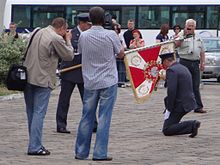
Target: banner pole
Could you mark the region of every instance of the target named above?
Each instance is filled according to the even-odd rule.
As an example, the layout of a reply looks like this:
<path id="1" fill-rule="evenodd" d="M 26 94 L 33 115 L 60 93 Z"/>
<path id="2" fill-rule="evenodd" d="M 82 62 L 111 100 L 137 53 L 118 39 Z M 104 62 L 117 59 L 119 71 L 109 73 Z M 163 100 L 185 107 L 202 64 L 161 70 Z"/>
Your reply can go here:
<path id="1" fill-rule="evenodd" d="M 62 73 L 76 69 L 81 67 L 82 65 L 83 64 L 80 64 L 66 68 L 58 70 L 58 74 Z"/>

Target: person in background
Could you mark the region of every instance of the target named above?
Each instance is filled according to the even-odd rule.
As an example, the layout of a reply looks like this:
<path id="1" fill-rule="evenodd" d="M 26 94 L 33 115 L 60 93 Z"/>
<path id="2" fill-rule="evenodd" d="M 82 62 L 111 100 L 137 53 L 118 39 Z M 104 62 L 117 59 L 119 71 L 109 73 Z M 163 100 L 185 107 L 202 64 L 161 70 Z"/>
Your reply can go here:
<path id="1" fill-rule="evenodd" d="M 192 81 L 191 75 L 189 71 L 186 67 L 175 61 L 174 54 L 175 53 L 166 53 L 168 54 L 164 54 L 160 55 L 162 62 L 163 67 L 166 69 L 166 79 L 167 91 L 167 95 L 164 100 L 165 104 L 164 121 L 163 130 L 163 134 L 166 136 L 179 135 L 186 134 L 190 134 L 189 137 L 193 138 L 198 134 L 198 130 L 200 126 L 200 122 L 196 120 L 180 121 L 184 115 L 185 115 L 189 112 L 195 109 L 196 105 L 196 102 L 195 97 L 193 92 Z"/>
<path id="2" fill-rule="evenodd" d="M 121 60 L 121 58 L 117 58 L 116 60 L 117 62 L 118 78 L 118 87 L 122 87 L 122 88 L 126 87 L 126 83 L 125 85 L 126 79 L 126 71 L 123 57 Z M 120 35 L 121 29 L 120 23 L 119 25 L 116 21 L 116 23 L 113 23 L 113 30 L 116 32 L 120 39 L 120 41 L 122 44 L 125 49 L 126 47 L 126 45 L 124 41 L 123 36 Z"/>
<path id="3" fill-rule="evenodd" d="M 61 91 L 60 91 L 58 103 L 56 116 L 57 130 L 58 133 L 70 133 L 70 131 L 66 128 L 67 126 L 67 116 L 69 108 L 71 95 L 76 85 L 77 85 L 80 95 L 82 103 L 83 101 L 84 85 L 82 75 L 82 71 L 81 67 L 60 74 L 61 82 Z M 78 26 L 71 30 L 72 36 L 71 43 L 74 49 L 74 52 L 75 56 L 73 60 L 74 61 L 62 61 L 60 65 L 61 70 L 62 69 L 81 64 L 81 60 L 82 56 L 78 51 L 78 41 L 79 37 L 82 32 L 87 30 L 91 27 L 91 23 L 89 21 L 89 13 L 82 13 L 77 16 L 78 22 Z M 95 120 L 94 129 L 93 131 L 96 132 L 97 126 L 97 120 Z"/>
<path id="4" fill-rule="evenodd" d="M 133 34 L 132 33 L 135 28 L 135 24 L 134 20 L 130 19 L 131 20 L 128 20 L 127 24 L 128 30 L 124 32 L 123 37 L 124 35 L 124 40 L 126 44 L 126 49 L 129 49 L 130 43 L 131 40 L 134 39 Z M 140 38 L 142 38 L 142 36 L 140 33 Z"/>
<path id="5" fill-rule="evenodd" d="M 120 58 L 124 58 L 124 49 L 121 43 L 118 35 L 112 30 L 103 29 L 105 15 L 105 11 L 100 7 L 92 7 L 89 12 L 92 24 L 91 28 L 81 34 L 79 41 L 79 53 L 82 53 L 82 71 L 84 82 L 84 87 L 83 110 L 82 116 L 79 125 L 78 129 L 76 142 L 75 147 L 75 159 L 83 160 L 88 158 L 90 152 L 90 148 L 92 135 L 92 131 L 97 110 L 97 106 L 99 105 L 98 118 L 98 124 L 92 160 L 97 161 L 111 161 L 112 157 L 108 157 L 108 146 L 109 132 L 113 108 L 116 100 L 117 94 L 117 89 L 118 77 L 116 63 L 116 57 Z"/>
<path id="6" fill-rule="evenodd" d="M 47 27 L 41 29 L 36 33 L 28 50 L 27 55 L 24 62 L 24 66 L 27 68 L 28 76 L 28 82 L 25 90 L 24 91 L 24 97 L 26 106 L 26 110 L 28 122 L 29 142 L 27 155 L 39 155 L 42 156 L 51 154 L 42 144 L 42 135 L 44 119 L 48 108 L 48 105 L 51 92 L 56 86 L 56 70 L 59 58 L 62 58 L 63 60 L 70 61 L 74 58 L 73 48 L 71 44 L 71 32 L 67 32 L 68 25 L 65 19 L 58 17 L 53 20 L 52 24 Z"/>
<path id="7" fill-rule="evenodd" d="M 160 33 L 156 36 L 156 43 L 164 42 L 165 41 L 169 40 L 168 31 L 169 33 L 169 25 L 167 24 L 162 24 L 160 29 Z"/>
<path id="8" fill-rule="evenodd" d="M 181 32 L 181 28 L 180 25 L 176 24 L 178 25 L 174 25 L 173 29 L 174 33 L 174 35 L 169 38 L 171 39 L 175 39 L 179 37 L 179 33 Z"/>
<path id="9" fill-rule="evenodd" d="M 203 109 L 203 105 L 200 93 L 200 79 L 201 81 L 200 71 L 203 71 L 205 67 L 205 49 L 203 41 L 199 35 L 195 33 L 196 25 L 196 21 L 192 19 L 188 19 L 185 23 L 185 27 L 183 31 L 179 33 L 179 36 L 180 40 L 176 40 L 175 42 L 177 47 L 178 47 L 178 51 L 180 58 L 180 63 L 188 68 L 192 76 L 193 87 L 193 91 L 196 99 L 197 105 L 196 109 L 193 111 L 196 113 L 206 113 L 205 109 L 204 111 Z"/>
<path id="10" fill-rule="evenodd" d="M 133 36 L 134 40 L 133 38 L 130 42 L 130 44 L 129 48 L 132 49 L 139 48 L 145 46 L 145 44 L 144 39 L 140 38 L 141 34 L 139 30 L 136 29 L 132 31 Z"/>
<path id="11" fill-rule="evenodd" d="M 117 21 L 117 16 L 113 14 L 112 17 L 112 23 L 113 25 L 118 24 L 119 27 L 120 29 L 121 27 L 120 23 L 119 25 Z"/>
<path id="12" fill-rule="evenodd" d="M 180 25 L 176 24 L 178 25 L 174 25 L 173 29 L 174 33 L 174 35 L 169 38 L 174 40 L 179 38 L 179 33 L 181 32 L 181 28 Z M 176 61 L 179 62 L 180 58 L 178 53 L 178 49 L 176 48 L 175 47 L 176 57 Z"/>
<path id="13" fill-rule="evenodd" d="M 12 21 L 9 25 L 9 31 L 4 34 L 4 38 L 7 42 L 8 41 L 10 37 L 11 37 L 13 41 L 14 41 L 19 38 L 20 38 L 20 36 L 18 32 L 16 31 L 17 29 L 17 24 L 13 22 Z"/>

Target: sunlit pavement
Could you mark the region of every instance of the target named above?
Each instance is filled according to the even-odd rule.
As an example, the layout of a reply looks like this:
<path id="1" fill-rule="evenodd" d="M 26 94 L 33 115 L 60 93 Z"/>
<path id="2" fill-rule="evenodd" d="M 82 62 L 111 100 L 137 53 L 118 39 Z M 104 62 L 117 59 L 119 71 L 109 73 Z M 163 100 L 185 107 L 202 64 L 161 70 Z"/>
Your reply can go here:
<path id="1" fill-rule="evenodd" d="M 201 126 L 197 138 L 190 138 L 186 135 L 168 137 L 164 136 L 161 132 L 163 121 L 163 99 L 166 94 L 166 89 L 160 88 L 152 94 L 150 98 L 143 104 L 137 104 L 134 99 L 131 87 L 122 88 L 118 88 L 118 97 L 113 114 L 110 134 L 109 147 L 109 156 L 113 156 L 113 161 L 107 162 L 96 162 L 91 160 L 92 156 L 95 133 L 93 136 L 90 157 L 86 160 L 80 161 L 74 159 L 73 149 L 75 144 L 77 127 L 80 119 L 82 108 L 79 93 L 75 90 L 71 99 L 71 104 L 68 116 L 68 128 L 72 134 L 62 134 L 56 133 L 56 127 L 55 118 L 57 103 L 60 87 L 59 85 L 52 93 L 47 114 L 45 120 L 43 139 L 44 146 L 51 151 L 51 155 L 42 157 L 38 156 L 27 156 L 26 154 L 28 139 L 26 115 L 24 105 L 23 95 L 21 94 L 14 97 L 9 97 L 5 99 L 0 98 L 0 126 L 1 130 L 0 137 L 0 165 L 78 165 L 113 164 L 117 165 L 121 164 L 128 165 L 150 165 L 154 164 L 159 165 L 208 165 L 219 165 L 220 159 L 220 98 L 219 94 L 220 90 L 220 84 L 213 81 L 209 80 L 204 82 L 201 92 L 202 98 L 207 114 L 198 114 L 191 112 L 185 116 L 183 120 L 194 119 L 201 121 Z"/>

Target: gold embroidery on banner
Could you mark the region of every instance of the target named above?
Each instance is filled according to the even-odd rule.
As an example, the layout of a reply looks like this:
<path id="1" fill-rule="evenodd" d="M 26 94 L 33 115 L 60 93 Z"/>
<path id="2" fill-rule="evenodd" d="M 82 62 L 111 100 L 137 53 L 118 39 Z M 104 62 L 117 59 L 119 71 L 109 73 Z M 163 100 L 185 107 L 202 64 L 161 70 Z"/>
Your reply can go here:
<path id="1" fill-rule="evenodd" d="M 137 55 L 136 55 L 132 57 L 131 60 L 131 64 L 137 67 L 138 66 L 141 64 L 141 59 L 142 61 L 141 57 L 140 57 Z"/>

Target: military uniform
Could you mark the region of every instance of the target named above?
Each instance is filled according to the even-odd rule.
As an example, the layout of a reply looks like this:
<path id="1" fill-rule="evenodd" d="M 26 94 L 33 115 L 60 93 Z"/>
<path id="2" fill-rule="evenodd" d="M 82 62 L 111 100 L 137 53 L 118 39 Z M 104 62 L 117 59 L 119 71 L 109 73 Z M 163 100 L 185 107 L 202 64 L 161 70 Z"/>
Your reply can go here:
<path id="1" fill-rule="evenodd" d="M 192 110 L 194 110 L 196 106 L 196 102 L 193 91 L 191 74 L 187 68 L 177 62 L 173 62 L 166 71 L 167 96 L 164 100 L 165 104 L 166 111 L 165 112 L 165 119 L 163 127 L 163 131 L 164 135 L 168 136 L 177 135 L 187 134 L 191 134 L 190 137 L 192 137 L 196 136 L 200 122 L 193 120 L 184 121 L 180 122 L 183 116 Z M 165 59 L 173 56 L 173 52 L 169 54 L 161 55 L 162 61 L 162 63 Z"/>
<path id="2" fill-rule="evenodd" d="M 200 73 L 200 67 L 199 69 L 200 61 L 200 53 L 205 51 L 205 48 L 202 40 L 196 33 L 194 36 L 184 39 L 181 45 L 178 49 L 178 51 L 180 58 L 180 63 L 188 68 L 192 76 L 193 90 L 196 99 L 197 105 L 195 112 L 197 109 L 201 109 L 203 108 L 203 104 L 202 102 L 199 88 L 200 84 L 200 78 L 201 80 Z M 183 37 L 184 33 L 182 32 L 180 32 L 180 37 L 184 38 Z"/>

